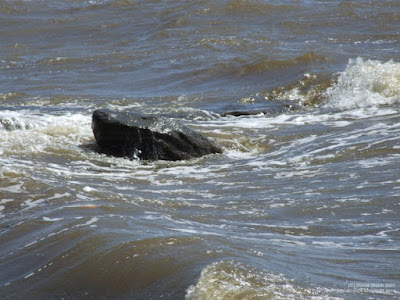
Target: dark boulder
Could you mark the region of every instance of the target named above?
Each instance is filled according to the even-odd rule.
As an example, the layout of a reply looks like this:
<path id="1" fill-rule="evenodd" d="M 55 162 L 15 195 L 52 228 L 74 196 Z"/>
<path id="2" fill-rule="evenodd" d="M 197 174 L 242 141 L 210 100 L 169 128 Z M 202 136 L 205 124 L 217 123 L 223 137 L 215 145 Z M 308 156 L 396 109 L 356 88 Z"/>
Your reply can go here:
<path id="1" fill-rule="evenodd" d="M 193 158 L 215 153 L 221 153 L 221 149 L 215 145 L 208 139 L 191 129 L 172 119 L 168 118 L 123 111 L 124 112 L 115 112 L 105 109 L 100 109 L 93 112 L 92 121 L 92 127 L 95 138 L 99 148 L 100 152 L 119 157 L 126 157 L 131 159 L 154 160 L 180 160 Z"/>

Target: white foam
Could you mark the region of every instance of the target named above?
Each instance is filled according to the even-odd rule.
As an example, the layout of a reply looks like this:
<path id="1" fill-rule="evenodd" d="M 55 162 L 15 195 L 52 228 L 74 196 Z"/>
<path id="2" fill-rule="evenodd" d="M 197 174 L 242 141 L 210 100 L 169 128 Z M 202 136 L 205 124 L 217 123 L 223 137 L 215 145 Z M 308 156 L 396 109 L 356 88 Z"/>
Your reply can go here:
<path id="1" fill-rule="evenodd" d="M 2 188 L 0 190 L 3 191 L 11 193 L 22 193 L 23 191 L 23 183 L 19 183 L 17 184 Z"/>
<path id="2" fill-rule="evenodd" d="M 0 129 L 9 131 L 18 130 L 27 130 L 39 127 L 45 125 L 46 121 L 36 115 L 32 115 L 32 113 L 28 111 L 22 111 L 18 112 L 14 111 L 5 110 L 0 112 Z"/>
<path id="3" fill-rule="evenodd" d="M 88 225 L 93 226 L 92 224 L 96 223 L 99 219 L 98 217 L 94 217 L 92 218 L 85 223 L 73 226 L 76 227 L 77 227 L 90 226 Z"/>
<path id="4" fill-rule="evenodd" d="M 97 190 L 93 188 L 88 186 L 84 186 L 86 187 L 83 187 L 83 191 L 88 192 L 88 193 Z"/>
<path id="5" fill-rule="evenodd" d="M 46 222 L 55 222 L 63 220 L 65 218 L 55 218 L 43 217 L 42 220 Z"/>
<path id="6" fill-rule="evenodd" d="M 23 205 L 26 207 L 24 209 L 26 210 L 34 208 L 38 206 L 46 201 L 45 199 L 40 199 L 36 200 L 28 199 L 30 200 L 26 200 Z"/>
<path id="7" fill-rule="evenodd" d="M 78 149 L 78 145 L 93 139 L 90 123 L 91 123 L 90 117 L 82 114 L 77 114 L 67 113 L 63 115 L 40 114 L 35 111 L 0 111 L 0 131 L 4 130 L 0 136 L 0 153 L 7 154 L 19 154 L 23 153 L 25 157 L 28 153 L 37 153 L 49 151 L 53 152 L 62 151 L 69 151 L 73 148 Z"/>
<path id="8" fill-rule="evenodd" d="M 344 72 L 340 73 L 337 83 L 326 90 L 327 105 L 335 108 L 346 109 L 384 105 L 398 103 L 400 102 L 400 64 L 391 60 L 385 63 L 374 60 L 364 60 L 360 58 L 350 60 Z"/>
<path id="9" fill-rule="evenodd" d="M 328 241 L 312 241 L 311 244 L 317 246 L 317 247 L 328 248 L 332 249 L 335 248 L 343 248 L 344 246 L 344 245 L 339 243 Z"/>
<path id="10" fill-rule="evenodd" d="M 23 278 L 26 279 L 34 275 L 35 273 L 36 272 L 32 272 L 30 273 Z"/>

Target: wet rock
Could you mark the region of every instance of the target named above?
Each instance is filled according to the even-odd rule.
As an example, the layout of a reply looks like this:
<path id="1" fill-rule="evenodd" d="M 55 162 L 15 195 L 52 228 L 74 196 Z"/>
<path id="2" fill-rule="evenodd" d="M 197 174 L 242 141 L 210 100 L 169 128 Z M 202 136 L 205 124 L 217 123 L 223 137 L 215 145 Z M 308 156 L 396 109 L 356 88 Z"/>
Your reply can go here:
<path id="1" fill-rule="evenodd" d="M 92 127 L 95 138 L 99 148 L 100 152 L 119 157 L 126 157 L 131 159 L 154 160 L 180 160 L 193 158 L 215 153 L 221 153 L 221 149 L 205 137 L 191 129 L 172 119 L 164 117 L 160 117 L 130 112 L 115 112 L 104 109 L 100 109 L 93 112 L 92 121 Z"/>
<path id="2" fill-rule="evenodd" d="M 277 115 L 284 112 L 293 111 L 299 108 L 298 107 L 297 105 L 286 105 L 275 109 L 262 109 L 256 110 L 258 109 L 252 110 L 237 110 L 224 112 L 220 113 L 220 116 L 224 117 L 229 116 L 233 116 L 237 117 L 242 116 L 261 115 L 259 114 L 266 115 Z"/>
<path id="3" fill-rule="evenodd" d="M 263 101 L 265 102 L 254 104 L 247 104 L 245 105 L 241 104 L 237 104 L 232 107 L 230 106 L 225 107 L 216 111 L 221 117 L 232 116 L 238 117 L 241 116 L 264 115 L 271 116 L 278 115 L 287 112 L 297 110 L 301 107 L 293 101 Z"/>
<path id="4" fill-rule="evenodd" d="M 264 110 L 253 110 L 246 111 L 240 110 L 236 110 L 234 111 L 223 112 L 220 114 L 222 117 L 231 116 L 236 116 L 234 117 L 243 116 L 247 116 L 263 114 L 265 115 L 270 114 L 270 111 Z"/>

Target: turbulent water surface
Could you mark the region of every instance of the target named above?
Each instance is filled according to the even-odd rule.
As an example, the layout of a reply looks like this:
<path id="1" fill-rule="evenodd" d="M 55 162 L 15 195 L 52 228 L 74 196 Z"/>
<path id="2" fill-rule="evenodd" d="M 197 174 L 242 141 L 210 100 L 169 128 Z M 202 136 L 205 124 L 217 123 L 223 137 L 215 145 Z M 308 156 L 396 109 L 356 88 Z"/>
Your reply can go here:
<path id="1" fill-rule="evenodd" d="M 0 0 L 0 298 L 7 299 L 392 299 L 400 298 L 400 51 L 400 1 L 304 0 L 137 1 L 131 0 L 92 0 L 57 1 Z M 223 148 L 223 153 L 185 161 L 145 161 L 116 158 L 97 153 L 91 126 L 91 113 L 98 108 L 136 111 L 173 117 L 204 135 Z M 251 115 L 235 116 L 224 113 L 232 111 L 251 111 Z"/>

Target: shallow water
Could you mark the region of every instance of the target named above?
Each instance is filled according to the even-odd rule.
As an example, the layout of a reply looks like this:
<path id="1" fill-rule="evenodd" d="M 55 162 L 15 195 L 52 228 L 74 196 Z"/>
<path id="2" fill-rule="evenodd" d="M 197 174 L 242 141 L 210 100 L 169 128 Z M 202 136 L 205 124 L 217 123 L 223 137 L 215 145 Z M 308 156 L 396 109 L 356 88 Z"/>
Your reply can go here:
<path id="1" fill-rule="evenodd" d="M 393 299 L 400 296 L 398 266 L 400 262 L 399 223 L 400 175 L 397 166 L 400 161 L 400 77 L 399 34 L 400 4 L 396 1 L 105 1 L 24 1 L 0 1 L 0 297 L 8 299 Z M 110 157 L 96 152 L 90 114 L 97 108 L 124 109 L 164 115 L 178 119 L 223 147 L 224 153 L 186 161 L 137 161 Z M 264 113 L 237 117 L 219 114 L 235 110 L 260 111 Z"/>

